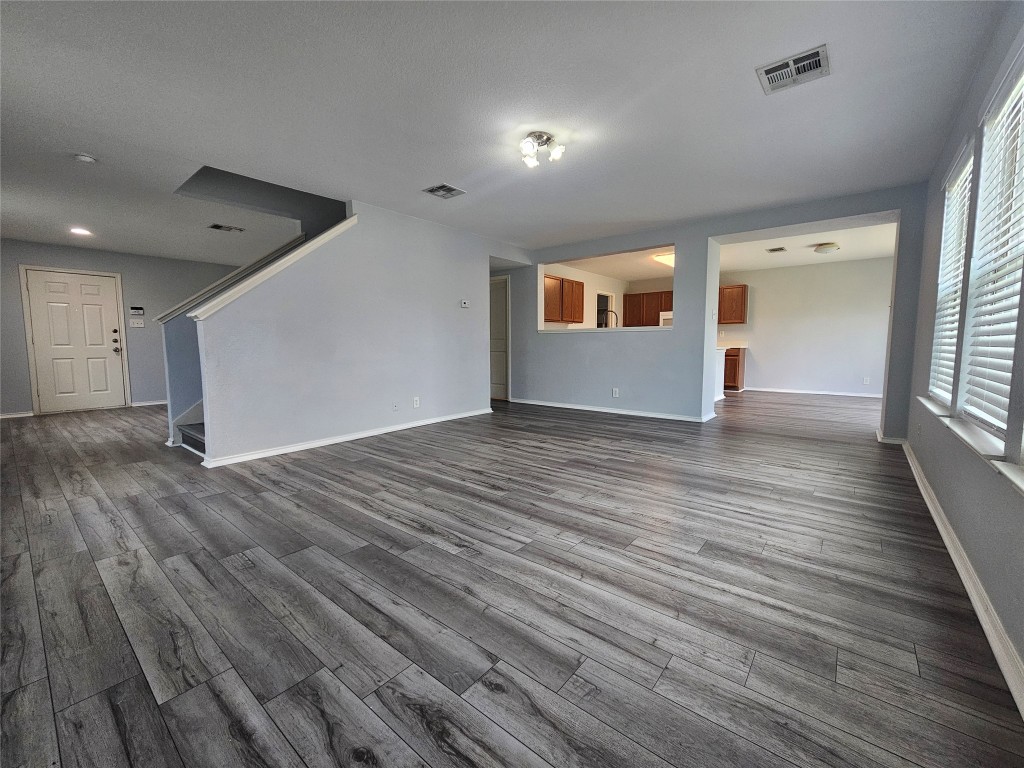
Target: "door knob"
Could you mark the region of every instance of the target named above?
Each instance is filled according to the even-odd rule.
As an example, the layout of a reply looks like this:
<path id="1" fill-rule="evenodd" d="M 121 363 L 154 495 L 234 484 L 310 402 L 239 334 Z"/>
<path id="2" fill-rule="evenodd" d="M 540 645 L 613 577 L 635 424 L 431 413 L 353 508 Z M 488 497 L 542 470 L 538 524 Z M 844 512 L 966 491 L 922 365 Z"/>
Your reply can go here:
<path id="1" fill-rule="evenodd" d="M 121 351 L 119 347 L 114 347 L 112 351 L 119 356 Z"/>

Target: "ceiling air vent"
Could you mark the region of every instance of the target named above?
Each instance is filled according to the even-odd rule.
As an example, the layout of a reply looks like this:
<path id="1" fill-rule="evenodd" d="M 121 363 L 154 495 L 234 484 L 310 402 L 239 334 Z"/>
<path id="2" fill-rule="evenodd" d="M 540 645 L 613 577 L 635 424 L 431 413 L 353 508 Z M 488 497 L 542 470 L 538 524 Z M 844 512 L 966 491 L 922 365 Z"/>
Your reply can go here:
<path id="1" fill-rule="evenodd" d="M 459 189 L 447 184 L 442 184 L 426 189 L 422 191 L 442 199 L 449 199 L 453 197 L 465 194 L 464 190 Z"/>
<path id="2" fill-rule="evenodd" d="M 767 253 L 778 253 L 785 252 L 787 249 L 783 245 L 779 247 L 775 247 L 766 249 Z"/>
<path id="3" fill-rule="evenodd" d="M 211 229 L 228 232 L 245 232 L 245 228 L 234 226 L 215 223 L 208 226 Z"/>
<path id="4" fill-rule="evenodd" d="M 825 44 L 787 59 L 766 65 L 756 70 L 760 82 L 766 95 L 796 85 L 826 76 L 830 73 L 829 60 Z"/>

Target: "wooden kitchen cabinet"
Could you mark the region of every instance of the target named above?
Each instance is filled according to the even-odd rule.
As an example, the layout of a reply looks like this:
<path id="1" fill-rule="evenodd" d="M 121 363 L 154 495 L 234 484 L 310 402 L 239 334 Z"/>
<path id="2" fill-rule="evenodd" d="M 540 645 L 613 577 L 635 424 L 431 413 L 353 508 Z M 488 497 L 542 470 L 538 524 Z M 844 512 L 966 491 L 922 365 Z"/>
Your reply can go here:
<path id="1" fill-rule="evenodd" d="M 584 318 L 584 283 L 566 278 L 544 275 L 544 322 L 582 323 Z"/>
<path id="2" fill-rule="evenodd" d="M 744 375 L 745 349 L 739 348 L 730 348 L 726 350 L 725 357 L 724 389 L 737 391 L 744 389 Z"/>
<path id="3" fill-rule="evenodd" d="M 584 318 L 584 284 L 581 282 L 563 278 L 562 283 L 562 318 L 563 322 L 582 323 Z"/>
<path id="4" fill-rule="evenodd" d="M 545 275 L 544 280 L 544 320 L 547 322 L 560 322 L 562 315 L 562 278 Z"/>
<path id="5" fill-rule="evenodd" d="M 658 326 L 662 302 L 661 292 L 642 293 L 642 326 Z"/>
<path id="6" fill-rule="evenodd" d="M 642 302 L 643 294 L 624 294 L 623 299 L 623 318 L 622 323 L 623 327 L 635 327 L 643 325 L 643 313 Z"/>
<path id="7" fill-rule="evenodd" d="M 748 286 L 744 284 L 720 286 L 719 297 L 718 324 L 742 324 L 747 322 L 747 308 Z"/>
<path id="8" fill-rule="evenodd" d="M 630 294 L 624 294 L 623 301 L 623 327 L 656 326 L 660 325 L 660 313 L 666 311 L 672 311 L 673 303 L 673 291 L 659 291 L 653 292 Z"/>

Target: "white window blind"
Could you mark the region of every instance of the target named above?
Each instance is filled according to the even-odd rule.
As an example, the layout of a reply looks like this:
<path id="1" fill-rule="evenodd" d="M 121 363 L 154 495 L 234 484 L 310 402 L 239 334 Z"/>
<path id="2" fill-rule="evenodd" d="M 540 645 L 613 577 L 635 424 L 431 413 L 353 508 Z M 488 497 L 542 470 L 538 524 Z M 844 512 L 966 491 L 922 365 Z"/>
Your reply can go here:
<path id="1" fill-rule="evenodd" d="M 1023 78 L 1012 91 L 1007 101 L 985 125 L 977 218 L 968 297 L 968 320 L 964 342 L 963 411 L 1000 434 L 1006 430 L 1010 384 L 1024 257 L 1024 134 L 1022 130 L 1022 100 L 1024 85 Z"/>
<path id="2" fill-rule="evenodd" d="M 961 301 L 973 164 L 973 157 L 968 157 L 964 166 L 946 189 L 938 283 L 938 288 L 929 391 L 935 398 L 947 405 L 951 405 Z"/>

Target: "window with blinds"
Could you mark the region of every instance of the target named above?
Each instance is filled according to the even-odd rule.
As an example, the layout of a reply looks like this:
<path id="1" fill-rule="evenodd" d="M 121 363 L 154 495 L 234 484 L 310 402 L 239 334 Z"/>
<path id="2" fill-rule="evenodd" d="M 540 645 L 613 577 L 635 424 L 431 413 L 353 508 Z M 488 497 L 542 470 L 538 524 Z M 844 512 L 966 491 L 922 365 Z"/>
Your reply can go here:
<path id="1" fill-rule="evenodd" d="M 962 293 L 973 163 L 973 157 L 968 157 L 963 167 L 946 189 L 936 311 L 929 390 L 932 396 L 947 405 L 952 405 L 952 395 Z"/>
<path id="2" fill-rule="evenodd" d="M 1022 103 L 1024 95 L 1023 77 L 1011 93 L 1007 101 L 985 125 L 984 132 L 977 218 L 968 292 L 968 313 L 964 339 L 963 412 L 1001 435 L 1006 429 L 1011 377 L 1024 256 L 1024 133 L 1022 129 Z"/>

